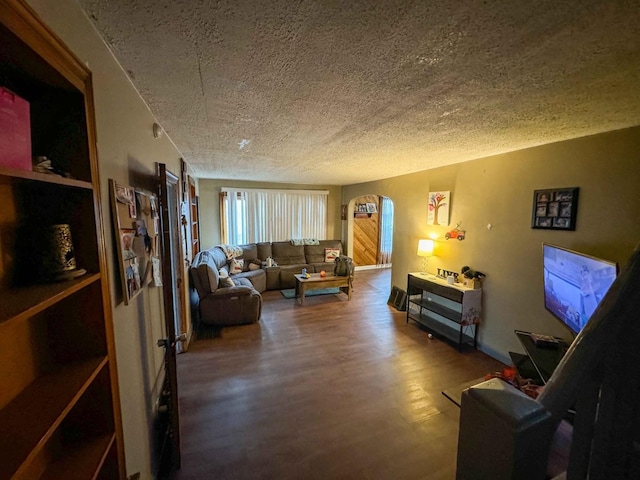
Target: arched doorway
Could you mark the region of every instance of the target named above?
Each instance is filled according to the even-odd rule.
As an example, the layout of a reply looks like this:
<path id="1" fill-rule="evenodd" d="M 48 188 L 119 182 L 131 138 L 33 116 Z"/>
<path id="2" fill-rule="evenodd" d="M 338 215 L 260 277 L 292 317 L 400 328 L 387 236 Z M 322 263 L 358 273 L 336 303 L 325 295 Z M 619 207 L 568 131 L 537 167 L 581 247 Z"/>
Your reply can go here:
<path id="1" fill-rule="evenodd" d="M 393 220 L 394 216 L 393 203 L 390 198 L 374 194 L 360 195 L 350 200 L 348 209 L 349 213 L 347 221 L 348 253 L 353 259 L 355 264 L 359 269 L 366 268 L 383 268 L 391 266 L 392 241 L 393 237 Z"/>

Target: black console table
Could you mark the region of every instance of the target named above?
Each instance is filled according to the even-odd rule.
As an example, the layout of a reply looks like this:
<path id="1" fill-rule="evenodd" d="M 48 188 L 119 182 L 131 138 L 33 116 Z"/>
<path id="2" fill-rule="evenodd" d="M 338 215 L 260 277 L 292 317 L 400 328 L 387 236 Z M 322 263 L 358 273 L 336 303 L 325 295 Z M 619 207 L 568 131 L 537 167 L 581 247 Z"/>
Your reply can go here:
<path id="1" fill-rule="evenodd" d="M 477 332 L 480 321 L 481 309 L 482 290 L 465 287 L 461 284 L 448 284 L 446 280 L 426 273 L 410 273 L 408 277 L 407 296 L 407 314 L 406 321 L 413 320 L 425 327 L 428 331 L 444 337 L 457 344 L 459 351 L 464 343 L 477 347 Z"/>
<path id="2" fill-rule="evenodd" d="M 559 343 L 557 347 L 539 346 L 534 343 L 530 336 L 531 332 L 516 330 L 515 333 L 526 353 L 531 363 L 527 364 L 527 359 L 517 354 L 510 353 L 515 366 L 521 376 L 525 378 L 530 378 L 531 364 L 534 368 L 543 384 L 547 382 L 555 369 L 567 351 L 568 345 L 563 339 L 556 337 Z"/>

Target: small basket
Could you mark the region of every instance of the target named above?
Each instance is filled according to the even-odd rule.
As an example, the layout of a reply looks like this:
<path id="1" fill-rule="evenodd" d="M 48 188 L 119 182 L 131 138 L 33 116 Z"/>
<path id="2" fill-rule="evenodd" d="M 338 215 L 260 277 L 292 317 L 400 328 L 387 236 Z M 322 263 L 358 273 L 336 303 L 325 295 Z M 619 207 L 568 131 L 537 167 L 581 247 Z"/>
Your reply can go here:
<path id="1" fill-rule="evenodd" d="M 463 286 L 469 288 L 473 289 L 477 289 L 481 288 L 481 280 L 477 278 L 468 278 L 463 275 L 462 276 L 462 282 Z"/>

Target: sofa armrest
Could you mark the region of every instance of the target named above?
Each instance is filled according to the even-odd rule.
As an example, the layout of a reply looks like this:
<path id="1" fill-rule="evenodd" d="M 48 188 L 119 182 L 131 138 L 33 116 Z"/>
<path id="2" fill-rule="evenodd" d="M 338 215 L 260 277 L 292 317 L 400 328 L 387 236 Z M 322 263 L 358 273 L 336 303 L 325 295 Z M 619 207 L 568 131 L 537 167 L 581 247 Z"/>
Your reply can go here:
<path id="1" fill-rule="evenodd" d="M 464 391 L 462 396 L 457 461 L 457 480 L 477 480 L 490 478 L 494 480 L 537 480 L 545 478 L 549 452 L 554 429 L 554 424 L 550 413 L 538 402 L 500 379 L 494 378 L 474 386 Z"/>
<path id="2" fill-rule="evenodd" d="M 237 325 L 257 322 L 260 318 L 262 303 L 262 297 L 253 287 L 245 285 L 240 286 L 228 287 L 220 288 L 215 292 L 208 295 L 200 301 L 199 306 L 200 321 L 205 324 L 223 326 Z"/>
<path id="3" fill-rule="evenodd" d="M 240 285 L 242 286 L 226 287 L 220 288 L 206 297 L 217 300 L 234 297 L 250 295 L 255 292 L 254 288 L 248 286 Z"/>

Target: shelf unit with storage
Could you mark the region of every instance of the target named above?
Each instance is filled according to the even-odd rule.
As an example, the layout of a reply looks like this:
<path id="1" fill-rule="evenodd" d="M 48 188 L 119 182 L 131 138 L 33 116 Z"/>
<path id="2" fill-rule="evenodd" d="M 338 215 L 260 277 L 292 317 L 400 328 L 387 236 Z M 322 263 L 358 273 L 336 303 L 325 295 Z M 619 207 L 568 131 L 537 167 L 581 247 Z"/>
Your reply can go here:
<path id="1" fill-rule="evenodd" d="M 412 320 L 423 326 L 430 332 L 446 338 L 456 344 L 459 350 L 466 344 L 477 348 L 477 337 L 481 311 L 482 290 L 467 288 L 460 284 L 448 284 L 446 280 L 429 274 L 421 273 L 410 273 L 408 277 L 407 298 L 407 314 L 406 321 Z"/>
<path id="2" fill-rule="evenodd" d="M 0 452 L 0 479 L 124 478 L 124 456 L 111 311 L 100 203 L 94 115 L 90 72 L 22 0 L 0 0 L 0 84 L 29 102 L 32 153 L 49 157 L 68 177 L 0 167 L 0 370 Z M 48 225 L 69 224 L 72 237 L 74 255 L 79 268 L 88 272 L 74 279 L 55 282 L 45 282 L 39 268 L 41 260 L 37 239 Z"/>

